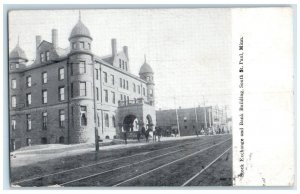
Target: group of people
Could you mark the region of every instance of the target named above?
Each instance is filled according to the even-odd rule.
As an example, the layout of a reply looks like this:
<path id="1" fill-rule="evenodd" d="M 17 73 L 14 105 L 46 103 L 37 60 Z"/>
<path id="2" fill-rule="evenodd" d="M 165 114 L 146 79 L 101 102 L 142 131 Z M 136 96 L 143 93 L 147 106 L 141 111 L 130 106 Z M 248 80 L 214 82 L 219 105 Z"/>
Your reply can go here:
<path id="1" fill-rule="evenodd" d="M 142 130 L 136 131 L 136 134 L 138 142 L 140 142 L 141 138 L 143 138 L 143 136 L 146 140 L 146 142 L 149 142 L 150 132 L 153 131 L 153 141 L 156 141 L 160 142 L 160 139 L 162 135 L 162 129 L 159 127 L 155 127 L 155 128 L 154 132 L 151 127 L 148 127 L 147 130 L 144 126 L 140 129 Z M 129 132 L 124 132 L 124 140 L 126 145 L 127 143 L 127 137 L 128 139 L 127 134 Z"/>

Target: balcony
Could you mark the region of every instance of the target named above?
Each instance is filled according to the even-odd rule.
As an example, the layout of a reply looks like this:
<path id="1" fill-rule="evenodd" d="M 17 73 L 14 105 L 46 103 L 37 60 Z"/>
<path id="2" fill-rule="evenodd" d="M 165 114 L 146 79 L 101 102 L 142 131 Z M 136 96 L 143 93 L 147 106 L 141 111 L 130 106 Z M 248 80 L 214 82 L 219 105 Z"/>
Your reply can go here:
<path id="1" fill-rule="evenodd" d="M 138 99 L 130 100 L 118 101 L 118 106 L 121 107 L 133 106 L 137 105 L 141 105 L 146 104 L 152 106 L 153 106 L 153 103 L 145 101 L 144 98 L 136 98 Z"/>

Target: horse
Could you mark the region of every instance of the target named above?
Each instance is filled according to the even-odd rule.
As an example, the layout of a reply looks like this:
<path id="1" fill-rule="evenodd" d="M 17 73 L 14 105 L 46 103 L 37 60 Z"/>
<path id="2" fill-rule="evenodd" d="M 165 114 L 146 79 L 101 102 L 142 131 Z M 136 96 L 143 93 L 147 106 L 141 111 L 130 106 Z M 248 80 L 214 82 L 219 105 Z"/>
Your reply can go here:
<path id="1" fill-rule="evenodd" d="M 146 142 L 149 142 L 149 134 L 151 130 L 149 127 L 146 131 L 145 127 L 142 127 L 141 132 L 145 137 L 146 138 Z"/>

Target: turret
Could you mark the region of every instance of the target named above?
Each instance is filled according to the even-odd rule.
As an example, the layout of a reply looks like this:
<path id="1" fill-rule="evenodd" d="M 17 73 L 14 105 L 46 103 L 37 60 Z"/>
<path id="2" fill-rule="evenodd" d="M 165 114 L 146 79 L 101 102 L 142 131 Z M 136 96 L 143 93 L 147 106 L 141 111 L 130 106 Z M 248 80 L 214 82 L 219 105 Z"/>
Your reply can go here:
<path id="1" fill-rule="evenodd" d="M 70 36 L 69 35 L 69 40 L 70 44 L 71 52 L 81 51 L 85 51 L 90 52 L 91 50 L 91 43 L 93 39 L 92 40 L 89 29 L 82 23 L 81 19 L 81 15 L 79 13 L 79 19 L 77 23 L 72 30 Z"/>
<path id="2" fill-rule="evenodd" d="M 10 71 L 18 70 L 19 68 L 23 68 L 25 67 L 28 60 L 24 51 L 19 45 L 19 40 L 18 38 L 18 42 L 15 48 L 11 51 L 9 55 L 9 59 Z"/>
<path id="3" fill-rule="evenodd" d="M 80 13 L 79 15 L 79 19 L 77 23 L 72 30 L 69 37 L 70 47 L 71 45 L 71 51 L 69 55 L 68 63 L 70 70 L 69 74 L 70 78 L 69 81 L 71 97 L 70 100 L 70 111 L 72 111 L 74 121 L 72 131 L 70 135 L 70 143 L 80 143 L 95 142 L 95 126 L 93 121 L 94 115 L 93 106 L 94 108 L 94 100 L 93 102 L 94 94 L 94 81 L 92 76 L 94 72 L 93 61 L 93 56 L 91 52 L 91 46 L 92 38 L 90 34 L 89 29 L 82 23 Z"/>
<path id="4" fill-rule="evenodd" d="M 146 60 L 146 56 L 145 55 L 145 59 L 144 63 L 141 67 L 139 72 L 140 78 L 146 81 L 147 89 L 147 100 L 150 104 L 154 105 L 155 100 L 154 91 L 154 85 L 155 87 L 154 80 L 154 73 L 151 67 L 147 62 Z"/>

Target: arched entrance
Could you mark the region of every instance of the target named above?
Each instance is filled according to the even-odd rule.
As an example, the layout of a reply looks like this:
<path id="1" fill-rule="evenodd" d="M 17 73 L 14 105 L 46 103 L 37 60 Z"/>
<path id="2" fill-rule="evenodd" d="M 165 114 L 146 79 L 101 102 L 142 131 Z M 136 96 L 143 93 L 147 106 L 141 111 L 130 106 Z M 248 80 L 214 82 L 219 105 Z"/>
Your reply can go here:
<path id="1" fill-rule="evenodd" d="M 152 132 L 153 128 L 153 124 L 152 117 L 149 115 L 147 115 L 146 118 L 145 126 L 146 130 L 150 129 Z"/>
<path id="2" fill-rule="evenodd" d="M 126 131 L 137 131 L 139 130 L 139 126 L 138 119 L 135 115 L 128 115 L 124 118 L 123 125 L 123 130 Z"/>

